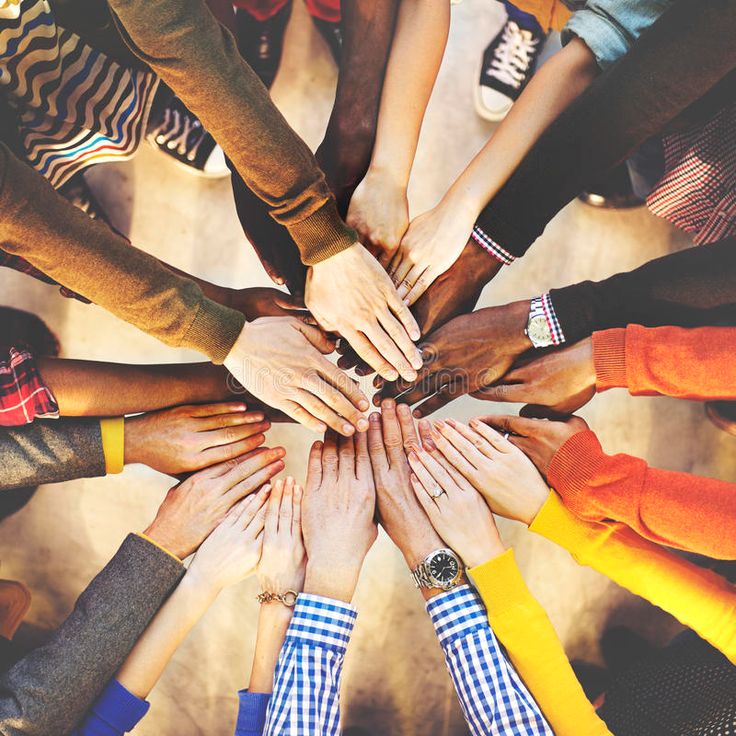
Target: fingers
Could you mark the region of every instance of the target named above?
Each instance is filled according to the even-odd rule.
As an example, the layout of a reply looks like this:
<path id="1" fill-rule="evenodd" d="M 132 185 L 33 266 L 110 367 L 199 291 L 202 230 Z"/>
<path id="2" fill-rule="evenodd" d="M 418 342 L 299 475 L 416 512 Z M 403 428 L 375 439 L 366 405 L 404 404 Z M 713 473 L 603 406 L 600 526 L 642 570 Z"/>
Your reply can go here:
<path id="1" fill-rule="evenodd" d="M 419 439 L 411 411 L 408 405 L 404 404 L 397 404 L 396 411 L 401 431 L 404 448 L 419 443 Z"/>
<path id="2" fill-rule="evenodd" d="M 339 465 L 337 443 L 337 437 L 335 433 L 328 431 L 325 435 L 321 461 L 322 465 L 322 476 L 323 482 L 327 480 L 333 481 L 337 480 Z"/>
<path id="3" fill-rule="evenodd" d="M 399 296 L 392 285 L 387 295 L 388 306 L 399 321 L 412 341 L 417 341 L 421 338 L 421 332 L 417 322 L 409 308 Z M 421 367 L 421 363 L 417 366 L 417 369 Z M 406 353 L 408 359 L 411 355 Z M 416 349 L 413 343 L 412 346 Z"/>
<path id="4" fill-rule="evenodd" d="M 364 327 L 363 331 L 366 337 L 380 354 L 395 370 L 404 380 L 411 381 L 415 380 L 417 375 L 417 369 L 421 367 L 421 357 L 415 345 L 406 337 L 402 340 L 399 335 L 404 330 L 392 315 L 379 316 L 378 321 Z M 402 349 L 401 344 L 409 343 L 408 357 Z M 412 362 L 418 364 L 418 368 L 414 368 Z"/>
<path id="5" fill-rule="evenodd" d="M 221 415 L 226 415 L 231 413 L 242 414 L 251 414 L 247 409 L 246 403 L 241 402 L 223 402 L 199 405 L 196 405 L 188 408 L 187 414 L 192 417 L 215 417 Z M 253 418 L 253 421 L 260 421 L 264 418 L 262 415 L 258 418 Z M 229 426 L 227 425 L 219 425 L 215 424 L 212 426 Z M 257 413 L 252 415 L 255 417 Z"/>
<path id="6" fill-rule="evenodd" d="M 310 415 L 315 417 L 327 427 L 342 435 L 352 435 L 355 431 L 353 425 L 332 408 L 340 400 L 341 396 L 336 390 L 321 380 L 321 379 L 309 379 L 308 388 L 294 390 L 292 394 L 293 400 L 305 409 Z M 349 402 L 345 401 L 351 413 L 353 409 Z"/>
<path id="7" fill-rule="evenodd" d="M 294 477 L 288 476 L 283 486 L 283 492 L 278 515 L 278 531 L 282 533 L 290 533 L 292 524 L 293 510 L 292 500 L 294 487 Z"/>
<path id="8" fill-rule="evenodd" d="M 401 429 L 396 412 L 396 403 L 392 400 L 387 398 L 382 404 L 382 417 L 383 443 L 385 447 L 386 454 L 391 465 L 404 460 L 404 444 Z"/>
<path id="9" fill-rule="evenodd" d="M 400 298 L 404 301 L 406 301 L 408 296 L 417 280 L 426 269 L 427 268 L 425 264 L 413 264 L 412 266 L 405 276 L 403 276 L 397 287 L 397 292 Z"/>
<path id="10" fill-rule="evenodd" d="M 234 505 L 228 513 L 225 519 L 230 519 L 236 528 L 243 530 L 252 522 L 260 511 L 263 511 L 263 518 L 265 523 L 269 497 L 272 487 L 268 484 L 262 487 L 257 493 L 247 496 Z"/>
<path id="11" fill-rule="evenodd" d="M 248 459 L 253 458 L 260 454 L 267 452 L 271 448 L 260 448 L 260 447 L 243 455 L 223 461 L 217 464 L 204 469 L 196 474 L 198 477 L 214 479 L 222 477 Z"/>
<path id="12" fill-rule="evenodd" d="M 472 481 L 476 473 L 477 469 L 444 435 L 433 429 L 431 435 L 438 452 L 467 479 Z"/>
<path id="13" fill-rule="evenodd" d="M 278 408 L 295 421 L 311 430 L 320 434 L 324 433 L 327 429 L 327 425 L 317 417 L 312 414 L 303 406 L 294 400 L 288 399 L 279 403 Z M 307 392 L 302 393 L 307 394 Z"/>
<path id="14" fill-rule="evenodd" d="M 207 449 L 199 453 L 197 457 L 197 464 L 201 467 L 209 466 L 238 458 L 260 447 L 265 442 L 266 438 L 264 434 L 258 434 L 240 441 Z"/>
<path id="15" fill-rule="evenodd" d="M 271 491 L 265 526 L 266 532 L 269 537 L 275 536 L 278 530 L 279 518 L 279 512 L 281 504 L 284 487 L 284 481 L 281 479 L 276 479 L 271 485 Z"/>
<path id="16" fill-rule="evenodd" d="M 526 418 L 539 419 L 546 419 L 554 421 L 567 421 L 570 417 L 570 413 L 558 411 L 555 407 L 550 407 L 533 404 L 527 404 L 520 409 L 519 416 Z"/>
<path id="17" fill-rule="evenodd" d="M 453 380 L 446 383 L 437 390 L 435 394 L 422 403 L 415 409 L 413 413 L 416 418 L 421 418 L 433 413 L 446 405 L 466 392 L 466 387 L 464 381 L 460 380 Z"/>
<path id="18" fill-rule="evenodd" d="M 230 469 L 218 478 L 218 482 L 225 491 L 247 478 L 254 473 L 274 462 L 281 462 L 282 468 L 284 463 L 280 460 L 285 456 L 285 451 L 283 447 L 265 449 L 263 452 L 255 452 L 251 455 L 247 456 L 234 463 Z"/>
<path id="19" fill-rule="evenodd" d="M 281 472 L 284 468 L 284 462 L 279 460 L 257 471 L 250 476 L 234 486 L 225 495 L 228 502 L 232 505 L 242 498 L 252 493 L 252 492 L 270 481 L 272 477 Z"/>
<path id="20" fill-rule="evenodd" d="M 355 419 L 353 423 L 358 431 L 365 431 L 367 427 L 367 422 L 361 427 L 361 419 L 365 421 L 360 412 L 367 411 L 370 407 L 370 403 L 357 382 L 353 380 L 343 371 L 326 359 L 316 368 L 326 382 L 339 391 L 340 396 L 344 397 L 344 416 L 352 421 L 351 416 Z"/>
<path id="21" fill-rule="evenodd" d="M 390 276 L 397 289 L 400 298 L 405 280 L 412 269 L 414 264 L 409 258 L 404 258 L 401 248 L 397 253 L 389 269 Z M 408 292 L 408 289 L 403 290 Z"/>
<path id="22" fill-rule="evenodd" d="M 382 427 L 382 416 L 375 411 L 369 417 L 369 427 L 367 435 L 367 442 L 371 465 L 374 470 L 384 472 L 388 471 L 388 461 L 384 443 Z"/>
<path id="23" fill-rule="evenodd" d="M 526 401 L 529 394 L 529 388 L 526 384 L 516 383 L 503 383 L 485 387 L 473 393 L 473 397 L 481 400 L 511 403 L 520 403 Z"/>
<path id="24" fill-rule="evenodd" d="M 281 308 L 287 310 L 292 310 L 299 311 L 307 309 L 303 299 L 304 298 L 298 298 L 290 294 L 283 293 L 279 293 L 273 297 L 274 303 Z"/>
<path id="25" fill-rule="evenodd" d="M 508 438 L 506 438 L 487 424 L 477 418 L 470 419 L 470 426 L 475 432 L 479 434 L 496 450 L 501 453 L 508 453 L 511 449 L 511 444 Z"/>
<path id="26" fill-rule="evenodd" d="M 485 458 L 472 443 L 465 437 L 453 426 L 442 421 L 435 421 L 435 428 L 442 437 L 463 456 L 467 462 L 475 468 L 480 468 Z M 439 449 L 444 453 L 444 447 L 435 437 L 435 441 Z M 462 468 L 458 468 L 463 473 Z"/>
<path id="27" fill-rule="evenodd" d="M 440 513 L 437 504 L 424 487 L 418 477 L 412 472 L 410 478 L 411 485 L 415 495 L 433 525 L 437 530 L 437 523 Z"/>
<path id="28" fill-rule="evenodd" d="M 434 273 L 434 270 L 428 268 L 410 272 L 406 281 L 412 284 L 411 289 L 405 294 L 401 295 L 404 301 L 410 306 L 414 304 L 423 294 L 429 287 L 435 279 L 438 274 Z"/>
<path id="29" fill-rule="evenodd" d="M 494 446 L 490 443 L 482 436 L 463 423 L 450 419 L 446 422 L 458 432 L 469 442 L 474 446 L 474 448 L 486 457 L 492 460 L 497 456 Z"/>
<path id="30" fill-rule="evenodd" d="M 441 486 L 425 466 L 420 459 L 417 452 L 413 451 L 408 454 L 409 463 L 413 472 L 420 480 L 422 485 L 430 496 L 436 501 L 445 489 Z"/>
<path id="31" fill-rule="evenodd" d="M 485 415 L 487 416 L 477 417 L 478 421 L 485 423 L 502 433 L 507 433 L 520 436 L 527 436 L 534 435 L 539 426 L 537 420 L 521 417 L 505 415 Z"/>
<path id="32" fill-rule="evenodd" d="M 256 538 L 264 532 L 266 516 L 268 511 L 268 494 L 263 494 L 262 489 L 255 497 L 255 503 L 247 507 L 242 513 L 238 521 L 238 523 L 243 531 L 247 530 L 248 534 L 254 538 Z"/>
<path id="33" fill-rule="evenodd" d="M 437 447 L 432 437 L 433 432 L 431 424 L 428 419 L 420 419 L 418 425 L 419 437 L 422 445 L 427 451 L 431 452 L 437 449 Z"/>
<path id="34" fill-rule="evenodd" d="M 301 536 L 302 501 L 304 492 L 302 486 L 295 484 L 292 502 L 292 523 L 291 530 L 292 536 L 296 538 Z"/>
<path id="35" fill-rule="evenodd" d="M 450 496 L 454 493 L 464 490 L 455 481 L 451 473 L 429 453 L 419 450 L 415 455 L 441 488 Z"/>
<path id="36" fill-rule="evenodd" d="M 307 466 L 307 478 L 305 488 L 307 493 L 312 492 L 321 486 L 322 474 L 322 461 L 323 443 L 317 440 L 310 449 Z"/>
<path id="37" fill-rule="evenodd" d="M 344 478 L 355 479 L 355 445 L 353 437 L 339 437 L 338 456 L 339 465 L 338 474 L 340 478 Z"/>
<path id="38" fill-rule="evenodd" d="M 363 333 L 351 332 L 346 336 L 355 352 L 375 370 L 380 375 L 389 381 L 394 381 L 399 378 L 399 374 L 393 366 Z"/>
<path id="39" fill-rule="evenodd" d="M 202 442 L 203 449 L 207 449 L 237 442 L 252 436 L 266 432 L 271 426 L 270 422 L 266 421 L 259 421 L 261 422 L 243 424 L 237 422 L 219 429 L 209 429 L 205 432 L 201 432 L 198 437 Z M 227 418 L 234 418 L 238 415 L 231 415 Z"/>
<path id="40" fill-rule="evenodd" d="M 370 458 L 368 450 L 368 437 L 367 432 L 359 432 L 354 436 L 355 452 L 355 477 L 360 480 L 372 478 L 372 471 Z"/>
<path id="41" fill-rule="evenodd" d="M 335 343 L 320 329 L 300 322 L 298 328 L 311 344 L 324 355 L 331 354 L 335 349 Z"/>

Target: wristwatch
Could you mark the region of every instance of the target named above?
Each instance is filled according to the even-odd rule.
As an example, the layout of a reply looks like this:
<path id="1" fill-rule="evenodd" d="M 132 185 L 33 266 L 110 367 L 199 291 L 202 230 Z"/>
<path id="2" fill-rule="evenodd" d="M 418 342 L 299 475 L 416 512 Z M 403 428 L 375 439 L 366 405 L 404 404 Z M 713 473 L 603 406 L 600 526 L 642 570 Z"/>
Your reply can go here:
<path id="1" fill-rule="evenodd" d="M 439 588 L 446 591 L 457 586 L 462 575 L 462 562 L 452 549 L 441 548 L 430 553 L 411 573 L 415 584 L 417 588 Z"/>
<path id="2" fill-rule="evenodd" d="M 554 340 L 545 311 L 542 298 L 537 297 L 531 300 L 530 310 L 525 334 L 530 340 L 534 347 L 538 349 L 548 347 L 555 344 Z"/>

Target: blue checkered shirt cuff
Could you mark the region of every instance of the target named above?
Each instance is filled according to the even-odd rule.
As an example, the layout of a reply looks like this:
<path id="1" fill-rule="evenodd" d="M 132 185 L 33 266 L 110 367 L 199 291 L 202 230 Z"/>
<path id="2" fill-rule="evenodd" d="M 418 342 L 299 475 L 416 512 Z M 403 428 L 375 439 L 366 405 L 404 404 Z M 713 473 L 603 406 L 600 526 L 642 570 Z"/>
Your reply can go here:
<path id="1" fill-rule="evenodd" d="M 346 650 L 357 616 L 357 610 L 350 604 L 316 595 L 302 593 L 298 597 L 291 623 L 287 632 L 286 641 L 328 648 L 344 654 Z"/>
<path id="2" fill-rule="evenodd" d="M 449 591 L 439 594 L 428 601 L 426 607 L 436 631 L 440 643 L 443 648 L 453 641 L 466 636 L 480 629 L 488 627 L 488 620 L 486 610 L 476 592 L 468 585 L 461 585 Z"/>
<path id="3" fill-rule="evenodd" d="M 505 265 L 510 265 L 517 258 L 503 248 L 497 243 L 478 226 L 476 224 L 471 233 L 471 238 L 482 248 L 498 261 Z"/>

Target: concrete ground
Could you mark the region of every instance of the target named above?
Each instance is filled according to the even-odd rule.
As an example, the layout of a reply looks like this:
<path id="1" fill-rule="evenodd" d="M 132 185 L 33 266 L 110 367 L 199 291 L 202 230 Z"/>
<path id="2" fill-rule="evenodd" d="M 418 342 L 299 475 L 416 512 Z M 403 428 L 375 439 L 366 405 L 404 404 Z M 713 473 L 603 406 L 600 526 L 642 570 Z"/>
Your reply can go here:
<path id="1" fill-rule="evenodd" d="M 396 548 L 382 534 L 366 562 L 356 599 L 360 614 L 346 665 L 343 696 L 345 726 L 363 726 L 375 736 L 448 736 L 466 733 L 433 631 Z M 3 523 L 0 538 L 1 577 L 24 580 L 35 594 L 28 620 L 34 625 L 51 628 L 61 622 L 86 584 L 107 561 L 128 531 L 145 528 L 172 480 L 138 465 L 117 476 L 42 487 L 27 507 Z M 212 182 L 189 177 L 145 145 L 134 161 L 98 168 L 89 177 L 118 226 L 129 233 L 134 243 L 179 267 L 224 285 L 242 287 L 270 284 L 238 226 L 227 180 Z M 246 686 L 253 648 L 257 610 L 254 579 L 223 594 L 178 653 L 151 697 L 152 709 L 137 731 L 142 736 L 219 736 L 233 733 L 237 690 Z M 687 245 L 687 239 L 642 209 L 624 212 L 597 211 L 575 201 L 556 218 L 526 258 L 503 272 L 483 294 L 482 306 L 502 303 L 587 278 L 601 278 Z M 452 31 L 445 61 L 428 113 L 411 184 L 411 210 L 416 215 L 434 204 L 455 175 L 494 130 L 473 112 L 473 84 L 479 55 L 504 20 L 501 5 L 484 0 L 468 0 L 453 7 Z M 591 570 L 578 567 L 565 552 L 513 523 L 502 523 L 502 534 L 513 544 L 529 585 L 547 610 L 570 656 L 596 660 L 598 636 L 608 623 L 624 621 L 656 641 L 667 641 L 677 624 Z M 609 451 L 623 451 L 648 458 L 654 465 L 736 479 L 736 461 L 731 440 L 707 423 L 700 404 L 657 398 L 632 398 L 619 390 L 600 396 L 582 412 Z M 201 361 L 194 353 L 172 350 L 97 308 L 61 298 L 53 289 L 14 272 L 0 274 L 2 302 L 39 313 L 60 337 L 65 357 L 134 362 Z M 334 93 L 336 69 L 298 1 L 288 32 L 282 72 L 273 89 L 274 98 L 292 124 L 314 148 L 319 143 Z M 303 479 L 306 451 L 314 436 L 300 427 L 276 426 L 269 435 L 270 445 L 284 444 L 288 452 L 287 472 Z M 463 419 L 494 408 L 464 397 L 439 414 Z"/>

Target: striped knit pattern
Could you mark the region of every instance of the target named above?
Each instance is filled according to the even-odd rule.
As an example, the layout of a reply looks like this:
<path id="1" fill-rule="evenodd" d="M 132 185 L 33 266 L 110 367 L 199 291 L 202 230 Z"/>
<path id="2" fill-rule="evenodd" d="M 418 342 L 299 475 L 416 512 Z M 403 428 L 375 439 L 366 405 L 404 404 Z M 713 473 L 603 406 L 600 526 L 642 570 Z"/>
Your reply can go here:
<path id="1" fill-rule="evenodd" d="M 444 652 L 446 663 L 468 726 L 472 736 L 553 736 L 552 731 L 531 695 L 506 657 L 489 625 L 485 608 L 477 593 L 467 584 L 432 598 L 426 606 Z"/>
<path id="2" fill-rule="evenodd" d="M 492 239 L 476 224 L 471 233 L 471 237 L 476 243 L 504 265 L 510 265 L 515 260 L 514 256 L 503 248 Z"/>
<path id="3" fill-rule="evenodd" d="M 269 704 L 264 736 L 338 736 L 340 732 L 340 707 L 339 700 L 340 680 L 345 653 L 357 615 L 356 609 L 346 603 L 314 595 L 300 593 L 280 656 L 275 674 L 273 695 Z"/>
<path id="4" fill-rule="evenodd" d="M 669 135 L 664 138 L 665 174 L 647 199 L 647 205 L 652 213 L 665 219 L 692 235 L 695 245 L 711 243 L 736 234 L 736 102 L 732 102 L 714 116 L 705 126 L 699 126 L 686 132 Z"/>
<path id="5" fill-rule="evenodd" d="M 124 68 L 86 44 L 75 34 L 58 27 L 47 0 L 21 0 L 19 18 L 0 18 L 0 84 L 18 116 L 22 140 L 29 163 L 58 187 L 79 171 L 92 164 L 130 157 L 136 150 L 145 131 L 145 124 L 157 83 L 156 77 L 150 73 Z"/>

